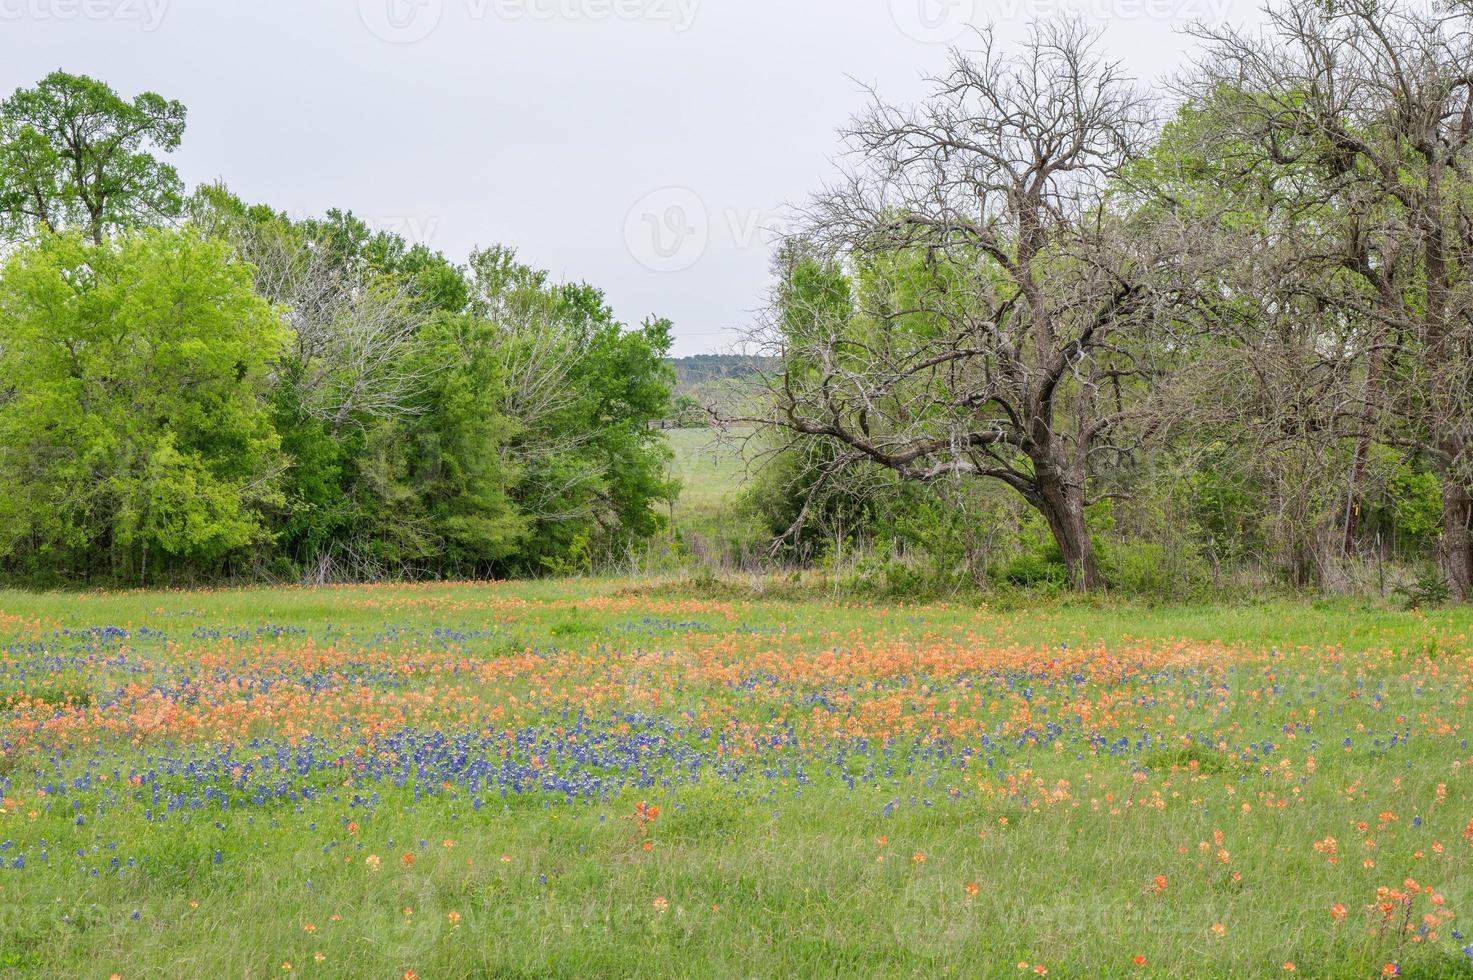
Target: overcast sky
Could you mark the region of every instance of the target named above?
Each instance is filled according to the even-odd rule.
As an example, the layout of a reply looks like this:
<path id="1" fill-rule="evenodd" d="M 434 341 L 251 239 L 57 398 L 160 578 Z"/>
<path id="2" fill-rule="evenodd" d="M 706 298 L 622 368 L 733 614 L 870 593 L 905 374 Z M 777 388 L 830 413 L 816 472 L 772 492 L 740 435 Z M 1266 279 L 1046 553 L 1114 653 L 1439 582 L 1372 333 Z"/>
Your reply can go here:
<path id="1" fill-rule="evenodd" d="M 128 97 L 146 89 L 183 101 L 190 111 L 185 143 L 172 159 L 190 186 L 220 177 L 245 199 L 303 216 L 338 206 L 460 259 L 476 244 L 506 243 L 559 279 L 586 280 L 604 289 L 619 317 L 632 323 L 654 313 L 675 321 L 678 355 L 728 348 L 769 286 L 770 230 L 785 203 L 798 203 L 833 170 L 837 130 L 864 102 L 860 81 L 902 100 L 920 93 L 922 74 L 942 67 L 947 44 L 965 39 L 966 25 L 996 23 L 1003 37 L 1018 37 L 1027 21 L 1073 11 L 1105 27 L 1108 49 L 1145 83 L 1182 67 L 1190 44 L 1175 29 L 1190 20 L 1256 21 L 1257 0 L 0 0 L 0 85 L 6 93 L 58 68 L 103 78 Z"/>

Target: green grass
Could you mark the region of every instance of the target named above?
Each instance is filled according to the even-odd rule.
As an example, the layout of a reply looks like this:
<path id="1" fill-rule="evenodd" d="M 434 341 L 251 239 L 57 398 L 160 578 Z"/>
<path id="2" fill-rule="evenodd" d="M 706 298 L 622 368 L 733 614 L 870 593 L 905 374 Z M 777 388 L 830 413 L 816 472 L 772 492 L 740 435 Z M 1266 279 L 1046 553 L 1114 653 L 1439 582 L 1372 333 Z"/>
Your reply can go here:
<path id="1" fill-rule="evenodd" d="M 1454 929 L 1473 933 L 1473 751 L 1465 743 L 1473 717 L 1473 618 L 1465 608 L 1418 614 L 1340 602 L 1187 607 L 1062 603 L 1027 609 L 708 597 L 662 583 L 586 580 L 487 585 L 0 596 L 0 796 L 0 976 L 246 977 L 707 976 L 1033 976 L 1232 976 L 1374 976 L 1392 961 L 1408 976 L 1473 976 Z M 538 773 L 519 793 L 442 777 L 441 762 L 386 761 L 381 779 L 365 768 L 401 731 L 492 739 L 483 761 Z M 598 768 L 610 789 L 589 799 L 539 787 L 600 737 L 633 749 Z M 1413 924 L 1443 909 L 1434 939 L 1381 926 L 1377 892 L 1411 879 Z M 238 777 L 230 770 L 290 744 L 346 763 L 298 773 L 294 762 Z M 183 760 L 211 758 L 233 743 L 231 761 L 204 777 Z M 635 808 L 642 799 L 662 810 L 643 832 Z M 297 798 L 253 799 L 258 786 L 290 788 Z M 744 772 L 717 775 L 717 753 Z M 592 719 L 582 735 L 570 731 L 581 709 Z M 123 635 L 61 633 L 115 626 Z"/>
<path id="2" fill-rule="evenodd" d="M 676 527 L 716 520 L 735 496 L 746 477 L 746 467 L 740 453 L 714 429 L 677 429 L 666 433 L 671 448 L 675 455 L 673 474 L 682 484 L 681 495 L 675 506 Z M 735 436 L 727 435 L 725 439 L 730 441 Z"/>
<path id="3" fill-rule="evenodd" d="M 743 456 L 741 431 L 721 433 L 713 429 L 682 429 L 666 432 L 674 456 L 670 474 L 681 482 L 681 494 L 669 512 L 673 533 L 681 543 L 674 558 L 695 558 L 700 567 L 746 566 L 752 555 L 765 551 L 764 542 L 770 535 L 755 514 L 741 505 L 740 490 L 751 479 L 747 462 Z"/>

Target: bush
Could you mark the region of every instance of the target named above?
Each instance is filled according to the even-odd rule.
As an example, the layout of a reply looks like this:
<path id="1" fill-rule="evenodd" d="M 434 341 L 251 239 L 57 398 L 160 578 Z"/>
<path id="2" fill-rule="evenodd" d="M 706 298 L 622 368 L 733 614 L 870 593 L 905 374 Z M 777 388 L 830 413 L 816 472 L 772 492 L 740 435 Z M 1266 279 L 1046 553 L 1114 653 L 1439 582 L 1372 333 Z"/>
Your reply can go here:
<path id="1" fill-rule="evenodd" d="M 1061 558 L 1057 560 L 1037 551 L 1027 551 L 1010 559 L 994 572 L 994 579 L 1018 587 L 1029 588 L 1041 586 L 1064 587 L 1069 583 L 1068 570 Z"/>
<path id="2" fill-rule="evenodd" d="M 233 258 L 228 246 L 187 231 L 147 231 L 95 246 L 72 236 L 53 236 L 13 255 L 0 274 L 0 368 L 13 393 L 0 404 L 1 555 L 12 570 L 44 578 L 101 575 L 138 581 L 181 572 L 215 575 L 229 559 L 268 537 L 266 512 L 279 502 L 280 451 L 264 398 L 272 363 L 289 338 L 275 310 L 253 292 L 250 268 Z"/>
<path id="3" fill-rule="evenodd" d="M 1434 608 L 1447 604 L 1451 599 L 1451 590 L 1446 577 L 1441 569 L 1434 565 L 1425 568 L 1413 584 L 1396 588 L 1394 594 L 1402 596 L 1405 610 Z"/>

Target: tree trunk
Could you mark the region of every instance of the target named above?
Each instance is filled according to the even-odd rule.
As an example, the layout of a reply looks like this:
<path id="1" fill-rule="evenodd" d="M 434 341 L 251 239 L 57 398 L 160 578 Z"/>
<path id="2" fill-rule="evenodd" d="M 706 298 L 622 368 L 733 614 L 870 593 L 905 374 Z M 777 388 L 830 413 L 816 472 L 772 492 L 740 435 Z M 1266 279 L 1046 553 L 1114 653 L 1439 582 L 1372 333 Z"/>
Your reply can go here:
<path id="1" fill-rule="evenodd" d="M 1363 520 L 1363 496 L 1362 485 L 1368 466 L 1374 438 L 1383 363 L 1382 345 L 1384 328 L 1377 330 L 1371 339 L 1372 348 L 1365 383 L 1365 398 L 1359 421 L 1359 430 L 1348 485 L 1346 518 L 1342 551 L 1346 558 L 1356 557 L 1360 549 Z M 1377 279 L 1378 305 L 1392 316 L 1396 314 L 1401 300 L 1392 291 L 1389 278 Z M 1369 256 L 1364 256 L 1364 262 L 1369 265 Z"/>
<path id="2" fill-rule="evenodd" d="M 1452 594 L 1461 601 L 1473 600 L 1473 493 L 1452 474 L 1443 474 L 1443 536 L 1441 554 Z"/>
<path id="3" fill-rule="evenodd" d="M 1069 573 L 1073 587 L 1080 592 L 1102 591 L 1105 586 L 1086 523 L 1082 487 L 1071 486 L 1050 468 L 1036 469 L 1036 498 L 1033 503 L 1046 519 Z"/>
<path id="4" fill-rule="evenodd" d="M 1361 487 L 1368 465 L 1370 446 L 1370 436 L 1364 432 L 1358 440 L 1350 473 L 1346 516 L 1341 550 L 1345 558 L 1353 558 L 1358 554 L 1360 547 L 1363 499 Z"/>
<path id="5" fill-rule="evenodd" d="M 1381 366 L 1381 358 L 1379 349 L 1372 357 L 1368 371 L 1366 403 L 1360 419 L 1360 430 L 1357 440 L 1349 480 L 1346 518 L 1342 548 L 1345 557 L 1354 557 L 1359 553 L 1363 502 L 1362 484 L 1368 468 L 1373 439 L 1377 397 Z"/>

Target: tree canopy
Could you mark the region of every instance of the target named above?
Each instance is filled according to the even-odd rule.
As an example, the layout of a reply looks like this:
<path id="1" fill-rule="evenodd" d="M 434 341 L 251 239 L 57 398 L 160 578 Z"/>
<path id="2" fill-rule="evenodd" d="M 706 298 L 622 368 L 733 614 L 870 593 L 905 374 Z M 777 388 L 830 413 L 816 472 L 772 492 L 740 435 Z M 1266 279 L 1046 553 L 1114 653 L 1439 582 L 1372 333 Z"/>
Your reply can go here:
<path id="1" fill-rule="evenodd" d="M 177 149 L 184 133 L 186 112 L 182 104 L 146 92 L 128 101 L 103 82 L 57 70 L 43 79 L 35 88 L 18 90 L 0 105 L 0 236 L 21 240 L 40 232 L 78 231 L 99 245 L 108 233 L 152 225 L 179 215 L 183 201 L 183 185 L 174 168 L 153 155 Z"/>
<path id="2" fill-rule="evenodd" d="M 669 524 L 678 490 L 665 428 L 701 423 L 742 440 L 759 472 L 717 534 L 742 561 L 816 562 L 893 582 L 1195 592 L 1233 582 L 1333 589 L 1398 583 L 1417 601 L 1473 594 L 1473 7 L 1383 0 L 1272 0 L 1262 29 L 1196 28 L 1197 64 L 1162 97 L 1127 77 L 1096 34 L 1066 17 L 1034 25 L 1018 46 L 981 31 L 951 51 L 919 102 L 872 101 L 845 129 L 843 169 L 806 203 L 776 257 L 771 301 L 744 354 L 688 360 L 678 403 L 668 320 L 622 323 L 595 285 L 557 281 L 495 243 L 458 257 L 374 228 L 344 206 L 305 218 L 239 199 L 222 183 L 187 192 L 166 159 L 184 137 L 185 108 L 153 92 L 125 98 L 98 80 L 58 71 L 0 103 L 0 434 L 0 575 L 28 580 L 145 582 L 226 577 L 311 581 L 547 574 L 718 553 Z"/>
<path id="3" fill-rule="evenodd" d="M 478 251 L 461 264 L 334 208 L 318 218 L 294 219 L 211 184 L 184 201 L 176 174 L 150 154 L 178 145 L 184 109 L 151 94 L 126 103 L 99 82 L 58 72 L 0 105 L 0 219 L 19 244 L 0 274 L 0 478 L 14 489 L 0 506 L 0 566 L 27 579 L 149 581 L 229 575 L 322 581 L 400 576 L 483 576 L 579 569 L 653 535 L 663 526 L 657 506 L 673 498 L 665 443 L 653 425 L 671 410 L 670 324 L 659 319 L 629 330 L 589 284 L 554 282 L 500 246 Z"/>
<path id="4" fill-rule="evenodd" d="M 277 483 L 285 463 L 264 400 L 272 364 L 286 347 L 288 334 L 269 304 L 253 292 L 249 267 L 230 259 L 225 244 L 188 231 L 148 231 L 98 246 L 72 235 L 52 236 L 13 257 L 0 273 L 0 370 L 6 382 L 0 401 L 0 479 L 8 488 L 0 502 L 0 556 L 33 573 L 67 575 L 103 570 L 120 578 L 146 580 L 151 565 L 215 572 L 226 559 L 268 539 L 268 514 L 282 503 Z"/>

